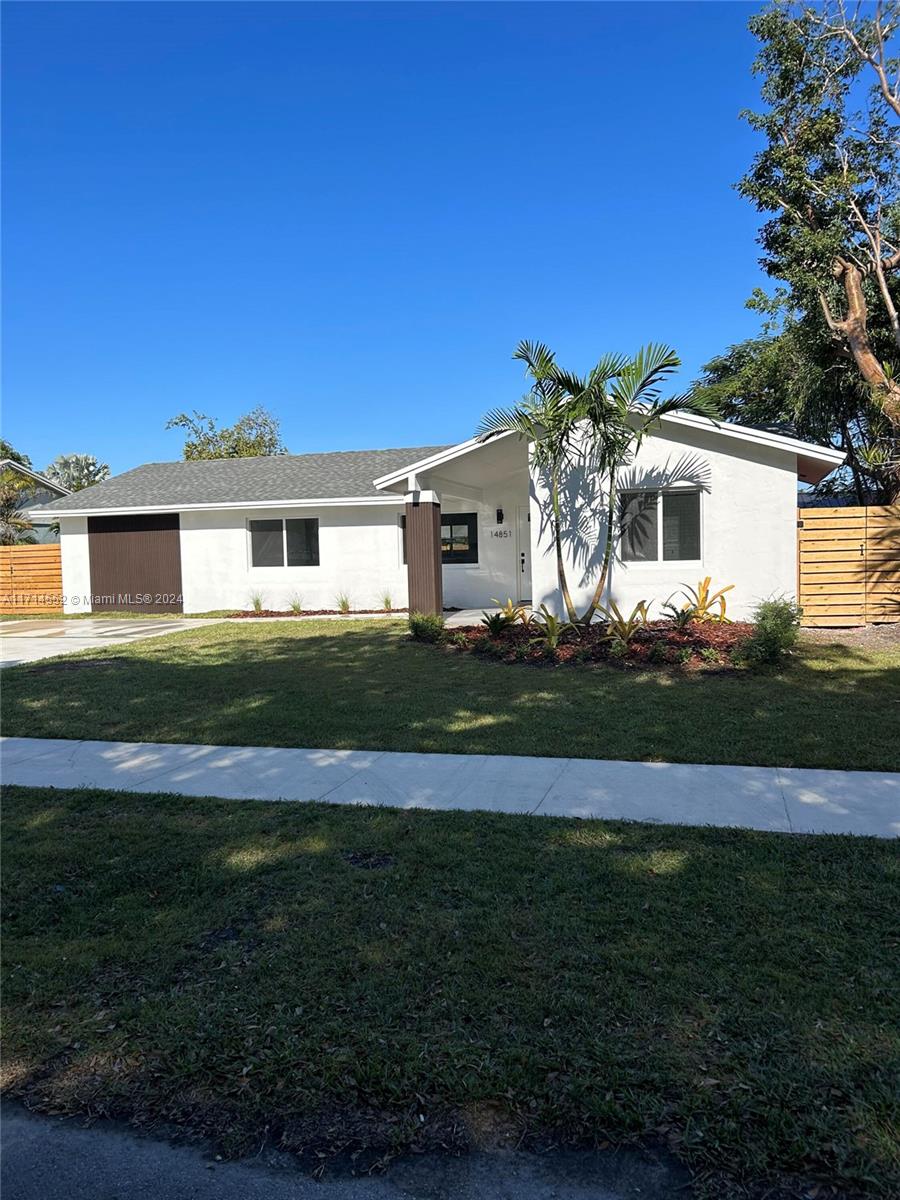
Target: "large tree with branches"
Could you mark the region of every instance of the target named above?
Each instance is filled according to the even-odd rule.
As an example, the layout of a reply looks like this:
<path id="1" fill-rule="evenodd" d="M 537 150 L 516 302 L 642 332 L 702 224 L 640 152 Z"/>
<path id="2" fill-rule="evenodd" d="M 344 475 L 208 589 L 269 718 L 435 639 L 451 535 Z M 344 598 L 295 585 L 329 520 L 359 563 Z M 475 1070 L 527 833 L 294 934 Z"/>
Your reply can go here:
<path id="1" fill-rule="evenodd" d="M 768 304 L 791 320 L 815 319 L 823 322 L 835 350 L 848 361 L 891 425 L 894 437 L 900 436 L 900 142 L 900 70 L 896 41 L 900 18 L 900 0 L 849 10 L 841 0 L 831 0 L 818 9 L 802 8 L 779 2 L 751 19 L 750 27 L 762 44 L 754 68 L 762 77 L 763 111 L 745 114 L 766 141 L 738 189 L 769 217 L 760 233 L 765 270 L 783 284 Z"/>

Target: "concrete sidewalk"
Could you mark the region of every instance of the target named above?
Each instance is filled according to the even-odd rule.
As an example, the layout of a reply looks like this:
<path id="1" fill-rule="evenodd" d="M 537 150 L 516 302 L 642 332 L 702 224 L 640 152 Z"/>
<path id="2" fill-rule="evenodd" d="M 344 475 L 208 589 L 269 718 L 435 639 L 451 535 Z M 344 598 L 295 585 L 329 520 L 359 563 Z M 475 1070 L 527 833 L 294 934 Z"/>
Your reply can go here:
<path id="1" fill-rule="evenodd" d="M 264 1146 L 251 1158 L 230 1162 L 217 1162 L 208 1146 L 168 1144 L 104 1121 L 87 1127 L 72 1119 L 36 1115 L 8 1102 L 3 1105 L 0 1181 L 5 1198 L 20 1200 L 441 1200 L 549 1200 L 691 1200 L 687 1171 L 655 1153 L 635 1151 L 556 1151 L 540 1154 L 506 1150 L 455 1155 L 412 1155 L 392 1161 L 384 1174 L 352 1177 L 329 1171 L 321 1182 L 303 1171 L 292 1155 Z"/>
<path id="2" fill-rule="evenodd" d="M 453 809 L 737 827 L 772 831 L 848 833 L 886 837 L 900 836 L 900 774 L 752 767 L 628 762 L 578 759 L 209 746 L 19 738 L 1 738 L 0 777 L 4 783 L 29 786 L 90 787 L 238 799 L 305 801 L 445 810 Z"/>

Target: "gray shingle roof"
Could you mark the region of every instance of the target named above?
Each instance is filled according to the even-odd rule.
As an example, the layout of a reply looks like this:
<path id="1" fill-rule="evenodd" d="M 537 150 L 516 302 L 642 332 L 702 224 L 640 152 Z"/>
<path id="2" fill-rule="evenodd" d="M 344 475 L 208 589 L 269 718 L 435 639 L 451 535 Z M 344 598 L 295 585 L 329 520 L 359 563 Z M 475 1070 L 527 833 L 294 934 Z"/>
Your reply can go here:
<path id="1" fill-rule="evenodd" d="M 46 512 L 103 509 L 113 511 L 125 508 L 166 506 L 175 509 L 184 506 L 334 498 L 384 496 L 373 487 L 373 480 L 446 448 L 439 446 L 405 448 L 146 464 L 44 506 Z"/>

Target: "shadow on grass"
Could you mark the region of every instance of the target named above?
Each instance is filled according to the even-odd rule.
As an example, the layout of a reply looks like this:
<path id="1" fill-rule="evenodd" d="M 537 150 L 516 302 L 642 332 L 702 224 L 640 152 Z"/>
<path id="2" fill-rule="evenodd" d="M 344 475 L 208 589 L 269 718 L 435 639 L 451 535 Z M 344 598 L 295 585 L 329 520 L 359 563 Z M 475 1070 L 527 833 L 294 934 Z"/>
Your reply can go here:
<path id="1" fill-rule="evenodd" d="M 886 1197 L 900 1174 L 890 1123 L 895 1098 L 897 959 L 890 946 L 898 897 L 897 848 L 882 841 L 496 816 L 264 805 L 105 793 L 9 789 L 6 801 L 5 993 L 11 1090 L 40 1109 L 114 1116 L 216 1138 L 231 1153 L 259 1147 L 260 1138 L 311 1154 L 359 1153 L 363 1164 L 404 1149 L 465 1148 L 477 1140 L 470 1114 L 489 1110 L 527 1144 L 661 1140 L 723 1195 L 785 1176 L 820 1180 Z"/>
<path id="2" fill-rule="evenodd" d="M 71 661 L 91 666 L 46 677 L 46 666 L 4 672 L 5 732 L 12 735 L 220 744 L 515 754 L 892 770 L 900 768 L 900 739 L 885 736 L 886 722 L 900 714 L 900 656 L 830 645 L 807 645 L 778 672 L 718 674 L 623 670 L 607 666 L 539 668 L 498 664 L 409 641 L 402 628 L 285 629 L 283 625 L 265 628 L 207 627 L 123 648 L 114 664 L 90 654 Z"/>

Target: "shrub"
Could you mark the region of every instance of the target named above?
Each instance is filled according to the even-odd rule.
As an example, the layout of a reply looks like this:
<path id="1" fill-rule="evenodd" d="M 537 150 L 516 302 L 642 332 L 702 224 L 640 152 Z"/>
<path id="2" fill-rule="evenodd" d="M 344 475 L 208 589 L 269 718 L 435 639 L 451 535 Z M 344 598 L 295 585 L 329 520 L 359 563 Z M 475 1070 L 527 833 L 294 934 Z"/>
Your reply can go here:
<path id="1" fill-rule="evenodd" d="M 351 604 L 349 596 L 343 593 L 339 593 L 336 598 L 336 604 L 339 613 L 346 614 L 350 612 Z"/>
<path id="2" fill-rule="evenodd" d="M 257 613 L 260 613 L 263 609 L 263 596 L 258 590 L 251 593 L 250 599 L 252 610 Z"/>
<path id="3" fill-rule="evenodd" d="M 289 602 L 290 611 L 296 614 L 299 614 L 303 612 L 303 597 L 295 592 L 290 599 Z"/>
<path id="4" fill-rule="evenodd" d="M 718 663 L 720 660 L 720 655 L 718 650 L 714 647 L 705 647 L 700 651 L 700 655 L 703 660 L 710 663 Z"/>
<path id="5" fill-rule="evenodd" d="M 409 629 L 413 638 L 420 641 L 435 643 L 442 639 L 444 632 L 444 618 L 442 614 L 413 612 L 409 614 Z"/>
<path id="6" fill-rule="evenodd" d="M 759 603 L 753 614 L 754 632 L 739 648 L 736 657 L 752 666 L 777 663 L 789 652 L 797 640 L 799 623 L 802 613 L 800 606 L 795 601 L 785 598 L 772 598 Z"/>
<path id="7" fill-rule="evenodd" d="M 628 655 L 629 649 L 627 641 L 617 636 L 612 638 L 609 650 L 610 657 L 618 658 L 622 658 Z"/>
<path id="8" fill-rule="evenodd" d="M 388 612 L 392 610 L 393 606 L 392 597 L 390 591 L 385 591 L 381 597 L 382 606 L 384 611 Z"/>
<path id="9" fill-rule="evenodd" d="M 664 640 L 660 638 L 653 642 L 650 649 L 648 657 L 651 662 L 660 663 L 667 661 L 668 653 L 666 644 Z"/>

